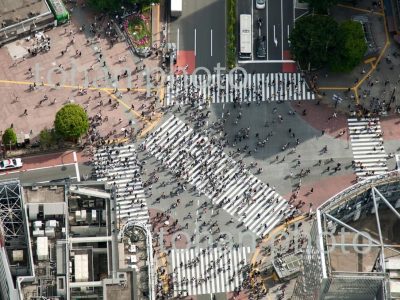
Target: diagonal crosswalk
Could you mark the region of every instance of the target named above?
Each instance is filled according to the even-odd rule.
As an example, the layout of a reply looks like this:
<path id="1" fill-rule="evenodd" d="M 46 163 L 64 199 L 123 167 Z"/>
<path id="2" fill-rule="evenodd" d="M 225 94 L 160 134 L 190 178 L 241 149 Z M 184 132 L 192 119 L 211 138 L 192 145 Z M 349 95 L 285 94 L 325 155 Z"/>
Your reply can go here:
<path id="1" fill-rule="evenodd" d="M 385 173 L 388 171 L 387 162 L 387 155 L 384 148 L 381 128 L 379 118 L 363 118 L 359 119 L 351 118 L 348 121 L 349 130 L 352 148 L 355 164 L 354 164 L 356 175 L 361 178 L 373 175 L 377 175 Z"/>
<path id="2" fill-rule="evenodd" d="M 198 295 L 205 294 L 224 293 L 233 291 L 241 286 L 243 281 L 243 270 L 247 264 L 247 257 L 250 253 L 250 247 L 226 248 L 210 248 L 204 249 L 195 247 L 191 249 L 172 249 L 170 257 L 173 274 L 174 292 L 174 298 L 180 294 L 185 295 Z"/>
<path id="3" fill-rule="evenodd" d="M 147 223 L 149 219 L 148 211 L 143 186 L 140 177 L 141 169 L 141 165 L 138 161 L 137 154 L 132 144 L 115 146 L 116 145 L 99 148 L 94 155 L 95 175 L 98 181 L 105 181 L 114 186 L 116 194 L 116 203 L 117 215 L 120 219 L 127 220 L 133 220 Z"/>
<path id="4" fill-rule="evenodd" d="M 224 153 L 222 144 L 218 144 L 219 139 L 213 137 L 209 139 L 207 136 L 197 133 L 190 127 L 175 116 L 171 117 L 147 138 L 142 146 L 153 155 L 175 174 L 195 186 L 197 190 L 207 196 L 217 208 L 222 208 L 250 230 L 259 236 L 263 236 L 281 221 L 295 212 L 294 208 L 274 190 L 263 183 L 249 171 L 248 167 L 241 161 L 237 162 L 228 155 Z"/>
<path id="5" fill-rule="evenodd" d="M 198 101 L 201 103 L 207 102 L 216 103 L 241 102 L 285 101 L 290 100 L 311 100 L 315 99 L 315 94 L 309 90 L 306 82 L 303 78 L 300 73 L 267 73 L 245 74 L 230 73 L 228 74 L 202 74 L 188 75 L 170 76 L 167 81 L 166 96 L 166 104 L 169 105 L 177 103 L 184 104 L 194 100 Z"/>

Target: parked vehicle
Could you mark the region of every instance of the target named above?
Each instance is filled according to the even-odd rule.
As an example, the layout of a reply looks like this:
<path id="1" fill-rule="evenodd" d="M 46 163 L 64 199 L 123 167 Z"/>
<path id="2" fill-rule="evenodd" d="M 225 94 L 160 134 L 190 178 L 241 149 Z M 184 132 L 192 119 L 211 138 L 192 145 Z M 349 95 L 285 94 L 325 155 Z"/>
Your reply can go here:
<path id="1" fill-rule="evenodd" d="M 256 8 L 259 9 L 264 9 L 266 5 L 266 0 L 256 0 Z"/>
<path id="2" fill-rule="evenodd" d="M 240 17 L 240 47 L 239 58 L 242 59 L 251 59 L 252 57 L 252 16 L 249 14 L 241 14 Z"/>
<path id="3" fill-rule="evenodd" d="M 0 170 L 5 170 L 21 168 L 23 165 L 21 158 L 14 158 L 12 159 L 8 159 L 1 161 L 0 162 Z"/>
<path id="4" fill-rule="evenodd" d="M 257 49 L 256 54 L 258 58 L 265 58 L 266 56 L 266 40 L 265 36 L 259 36 L 257 39 Z"/>

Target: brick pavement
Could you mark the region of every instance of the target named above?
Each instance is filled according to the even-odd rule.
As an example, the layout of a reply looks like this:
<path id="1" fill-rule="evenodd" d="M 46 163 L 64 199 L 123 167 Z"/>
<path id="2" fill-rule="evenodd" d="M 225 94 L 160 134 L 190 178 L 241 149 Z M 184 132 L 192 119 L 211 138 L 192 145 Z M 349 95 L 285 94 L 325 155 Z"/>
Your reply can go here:
<path id="1" fill-rule="evenodd" d="M 175 221 L 175 220 L 170 214 L 168 219 L 169 225 L 165 225 L 165 223 L 156 223 L 155 224 L 154 219 L 157 213 L 162 213 L 162 211 L 161 210 L 153 209 L 149 209 L 149 213 L 151 222 L 153 227 L 152 232 L 159 234 L 162 232 L 162 236 L 164 240 L 165 238 L 166 243 L 163 247 L 165 248 L 163 249 L 170 249 L 170 248 L 172 244 L 172 237 L 174 237 L 178 234 L 183 232 L 185 231 L 181 226 L 183 225 L 178 223 L 178 227 L 176 228 L 180 228 L 182 229 L 177 232 L 177 234 L 171 233 L 170 235 L 168 232 L 169 229 L 172 229 L 172 225 Z M 187 242 L 189 242 L 186 238 L 185 234 L 181 234 L 182 237 L 181 240 L 175 242 L 174 248 L 179 249 L 183 249 L 187 248 L 190 243 Z"/>
<path id="2" fill-rule="evenodd" d="M 347 140 L 349 138 L 348 134 L 347 125 L 347 118 L 344 114 L 337 112 L 337 118 L 332 117 L 335 109 L 323 103 L 316 105 L 317 101 L 300 101 L 292 104 L 293 109 L 295 109 L 298 115 L 303 119 L 311 126 L 320 131 L 325 130 L 325 133 L 335 138 L 339 138 L 343 140 Z M 345 134 L 341 136 L 338 135 L 341 130 L 346 130 Z M 302 113 L 305 108 L 307 114 L 303 117 Z"/>
<path id="3" fill-rule="evenodd" d="M 326 177 L 318 181 L 315 181 L 301 186 L 297 199 L 305 202 L 304 206 L 300 209 L 304 212 L 309 212 L 309 203 L 313 203 L 313 208 L 314 210 L 323 203 L 327 201 L 331 197 L 348 187 L 356 183 L 356 176 L 353 174 L 345 174 L 342 175 Z M 284 198 L 289 199 L 292 193 L 287 193 L 289 194 L 283 195 Z M 312 187 L 314 191 L 310 193 Z"/>
<path id="4" fill-rule="evenodd" d="M 122 128 L 128 125 L 128 120 L 136 118 L 136 128 L 141 128 L 143 124 L 138 117 L 141 112 L 140 106 L 150 101 L 144 97 L 142 92 L 137 91 L 125 92 L 120 100 L 128 106 L 135 105 L 136 114 L 132 114 L 127 108 L 122 105 L 117 109 L 112 109 L 110 105 L 98 106 L 101 99 L 105 104 L 111 99 L 112 104 L 116 101 L 103 91 L 100 98 L 97 90 L 88 90 L 86 95 L 79 97 L 76 85 L 83 86 L 86 71 L 94 64 L 94 71 L 88 71 L 89 82 L 97 78 L 101 78 L 98 82 L 100 88 L 107 88 L 107 83 L 104 79 L 104 74 L 96 60 L 94 47 L 101 48 L 110 71 L 115 76 L 122 73 L 126 69 L 134 70 L 137 65 L 138 58 L 127 52 L 127 45 L 123 43 L 117 43 L 111 48 L 106 39 L 101 38 L 98 44 L 90 46 L 85 45 L 87 37 L 84 33 L 79 32 L 79 28 L 82 24 L 80 20 L 85 20 L 86 28 L 93 19 L 93 14 L 78 7 L 73 10 L 71 25 L 65 25 L 46 32 L 51 39 L 51 50 L 47 53 L 39 54 L 34 57 L 30 57 L 23 61 L 19 58 L 17 65 L 13 66 L 13 58 L 6 47 L 0 48 L 0 59 L 3 63 L 0 67 L 0 80 L 6 80 L 14 82 L 0 82 L 3 95 L 1 102 L 3 109 L 1 131 L 13 124 L 17 133 L 21 132 L 28 133 L 32 130 L 32 137 L 36 137 L 42 128 L 52 128 L 56 110 L 60 109 L 64 103 L 71 100 L 87 108 L 89 117 L 101 112 L 103 116 L 108 116 L 108 122 L 104 122 L 98 129 L 102 135 L 114 130 L 120 135 Z M 65 84 L 67 87 L 54 88 L 46 85 L 47 82 L 53 83 L 62 82 L 63 74 L 66 74 Z M 132 86 L 143 87 L 144 80 L 142 76 L 134 76 Z M 74 44 L 70 46 L 65 54 L 61 56 L 61 51 L 65 50 L 71 39 L 69 35 L 70 30 L 74 31 Z M 158 64 L 158 60 L 152 57 L 143 62 L 150 67 Z M 25 40 L 16 42 L 17 47 L 28 48 L 31 43 Z M 35 91 L 29 92 L 28 87 L 35 79 L 38 87 Z M 118 58 L 126 54 L 127 61 L 122 64 L 118 64 Z M 39 107 L 39 102 L 45 94 L 50 98 Z M 30 76 L 28 70 L 31 66 L 34 77 Z M 26 108 L 29 116 L 21 116 Z M 59 65 L 63 67 L 64 71 L 56 70 Z M 81 56 L 75 56 L 76 51 L 81 51 Z M 127 82 L 121 82 L 121 86 L 127 86 Z M 35 65 L 40 69 L 37 76 Z M 14 102 L 15 97 L 19 97 L 18 102 Z M 57 103 L 50 104 L 55 98 Z M 40 86 L 43 80 L 45 86 Z M 118 124 L 121 117 L 123 122 Z M 23 81 L 18 83 L 13 81 Z"/>
<path id="5" fill-rule="evenodd" d="M 400 124 L 400 120 L 398 116 L 397 115 L 393 115 L 393 116 L 382 118 L 380 119 L 381 127 L 381 128 L 384 133 L 383 138 L 385 141 L 394 140 L 392 141 L 400 140 L 400 132 L 399 128 Z"/>

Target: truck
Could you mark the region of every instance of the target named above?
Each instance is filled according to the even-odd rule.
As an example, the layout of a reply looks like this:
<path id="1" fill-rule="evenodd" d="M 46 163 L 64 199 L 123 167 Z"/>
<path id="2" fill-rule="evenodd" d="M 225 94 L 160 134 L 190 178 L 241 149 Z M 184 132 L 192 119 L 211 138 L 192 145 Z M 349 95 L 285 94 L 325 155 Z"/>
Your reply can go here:
<path id="1" fill-rule="evenodd" d="M 170 0 L 171 4 L 171 8 L 170 6 L 171 12 L 170 11 L 171 17 L 175 17 L 175 18 L 179 17 L 182 13 L 182 0 Z"/>

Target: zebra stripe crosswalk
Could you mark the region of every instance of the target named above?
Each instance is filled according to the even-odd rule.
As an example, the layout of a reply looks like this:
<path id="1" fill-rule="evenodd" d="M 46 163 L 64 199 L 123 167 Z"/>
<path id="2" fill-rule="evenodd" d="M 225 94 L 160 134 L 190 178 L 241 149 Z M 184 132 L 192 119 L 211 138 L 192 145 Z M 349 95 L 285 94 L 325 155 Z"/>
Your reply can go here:
<path id="1" fill-rule="evenodd" d="M 116 209 L 118 218 L 126 221 L 131 220 L 148 223 L 149 217 L 143 186 L 140 178 L 141 166 L 138 161 L 137 154 L 132 144 L 117 146 L 109 146 L 97 149 L 94 156 L 95 174 L 98 181 L 105 181 L 110 185 L 114 186 L 116 195 Z"/>
<path id="2" fill-rule="evenodd" d="M 315 99 L 315 94 L 309 90 L 306 82 L 300 73 L 267 73 L 245 74 L 230 73 L 228 74 L 201 74 L 172 76 L 168 77 L 166 92 L 166 105 L 179 104 L 185 104 L 195 100 L 201 103 L 209 102 L 214 103 L 243 102 L 253 102 L 299 100 L 311 100 Z"/>
<path id="3" fill-rule="evenodd" d="M 245 247 L 229 248 L 210 248 L 204 249 L 200 248 L 182 249 L 172 249 L 170 257 L 173 274 L 174 292 L 174 298 L 181 294 L 186 295 L 195 295 L 219 293 L 224 293 L 233 291 L 242 285 L 243 278 L 242 274 L 243 270 L 247 264 L 247 258 L 250 253 L 250 247 Z"/>
<path id="4" fill-rule="evenodd" d="M 387 162 L 387 156 L 383 144 L 382 132 L 379 119 L 377 118 L 361 118 L 363 119 L 350 118 L 348 121 L 349 130 L 355 166 L 355 171 L 357 176 L 361 178 L 373 175 L 378 175 L 386 173 L 388 171 Z"/>
<path id="5" fill-rule="evenodd" d="M 208 137 L 201 134 L 195 133 L 193 129 L 173 115 L 144 141 L 144 147 L 174 173 L 192 184 L 201 193 L 205 194 L 217 208 L 222 208 L 250 230 L 259 236 L 264 236 L 286 217 L 292 215 L 296 210 L 273 189 L 263 183 L 255 176 L 249 170 L 243 163 L 234 161 L 231 156 L 225 154 L 221 145 L 217 145 L 217 139 Z"/>

